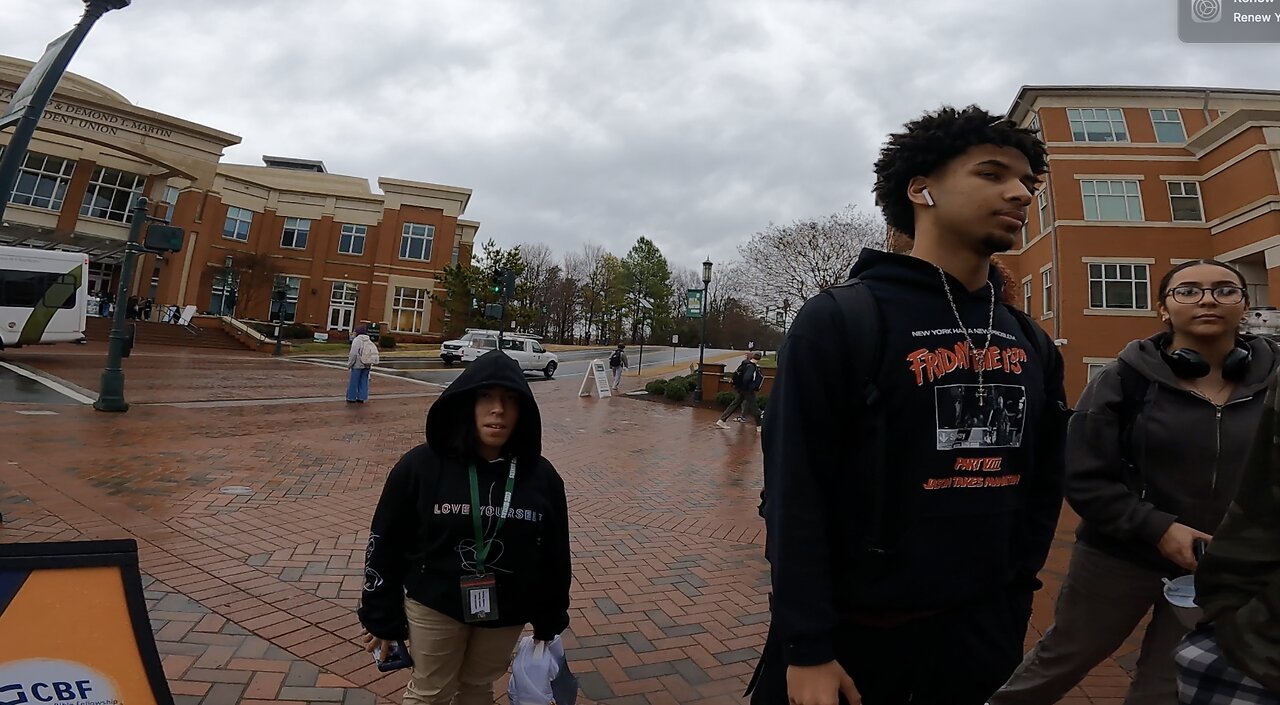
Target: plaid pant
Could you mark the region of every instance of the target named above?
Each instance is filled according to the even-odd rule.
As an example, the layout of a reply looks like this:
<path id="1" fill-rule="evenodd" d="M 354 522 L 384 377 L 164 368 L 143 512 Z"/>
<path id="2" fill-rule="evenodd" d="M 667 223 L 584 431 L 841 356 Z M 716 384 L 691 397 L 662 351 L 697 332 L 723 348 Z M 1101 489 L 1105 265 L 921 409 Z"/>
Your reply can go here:
<path id="1" fill-rule="evenodd" d="M 1181 705 L 1280 705 L 1280 695 L 1271 691 L 1231 666 L 1215 640 L 1212 628 L 1203 628 L 1189 634 L 1174 652 L 1178 673 L 1179 701 Z"/>

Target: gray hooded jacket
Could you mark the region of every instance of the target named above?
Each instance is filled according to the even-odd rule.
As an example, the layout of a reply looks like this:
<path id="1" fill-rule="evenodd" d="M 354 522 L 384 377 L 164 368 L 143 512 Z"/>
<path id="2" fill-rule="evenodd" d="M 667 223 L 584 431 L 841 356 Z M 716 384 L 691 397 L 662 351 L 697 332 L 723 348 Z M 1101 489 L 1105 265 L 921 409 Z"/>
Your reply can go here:
<path id="1" fill-rule="evenodd" d="M 1219 407 L 1183 386 L 1163 358 L 1156 343 L 1165 335 L 1133 342 L 1086 388 L 1069 426 L 1066 451 L 1067 501 L 1082 519 L 1078 532 L 1078 540 L 1111 555 L 1172 574 L 1183 571 L 1161 555 L 1155 545 L 1175 521 L 1210 534 L 1216 530 L 1239 486 L 1248 450 L 1261 416 L 1265 393 L 1280 358 L 1273 343 L 1261 338 L 1246 337 L 1253 357 L 1227 404 Z M 1135 467 L 1130 467 L 1121 444 L 1120 412 L 1124 404 L 1119 366 L 1128 364 L 1149 380 L 1144 404 L 1133 423 L 1131 452 Z"/>

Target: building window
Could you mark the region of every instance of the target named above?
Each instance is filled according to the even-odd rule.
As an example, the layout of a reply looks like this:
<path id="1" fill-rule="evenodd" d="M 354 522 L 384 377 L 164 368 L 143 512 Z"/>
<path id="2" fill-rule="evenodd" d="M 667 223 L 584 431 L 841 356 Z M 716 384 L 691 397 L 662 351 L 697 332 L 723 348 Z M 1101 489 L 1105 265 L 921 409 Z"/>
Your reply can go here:
<path id="1" fill-rule="evenodd" d="M 1028 227 L 1025 221 L 1021 229 L 1021 237 L 1022 247 L 1025 248 L 1029 245 Z"/>
<path id="2" fill-rule="evenodd" d="M 171 222 L 179 194 L 178 188 L 171 186 L 165 186 L 162 198 L 162 203 L 165 207 L 164 221 Z"/>
<path id="3" fill-rule="evenodd" d="M 1092 221 L 1143 221 L 1143 216 L 1138 181 L 1097 181 L 1083 180 L 1081 184 L 1084 207 L 1085 219 Z"/>
<path id="4" fill-rule="evenodd" d="M 400 248 L 400 258 L 407 260 L 430 261 L 434 236 L 434 226 L 409 223 L 404 223 Z"/>
<path id="5" fill-rule="evenodd" d="M 1091 382 L 1102 372 L 1106 369 L 1107 365 L 1103 363 L 1087 363 L 1087 382 Z"/>
<path id="6" fill-rule="evenodd" d="M 229 207 L 223 230 L 223 237 L 229 239 L 247 243 L 249 237 L 249 233 L 254 213 L 250 210 L 234 207 Z"/>
<path id="7" fill-rule="evenodd" d="M 1123 113 L 1120 109 L 1068 109 L 1068 116 L 1074 142 L 1128 142 L 1129 140 Z"/>
<path id="8" fill-rule="evenodd" d="M 391 329 L 396 332 L 415 333 L 421 333 L 426 308 L 427 290 L 405 287 L 395 287 L 392 306 Z"/>
<path id="9" fill-rule="evenodd" d="M 306 248 L 310 225 L 311 220 L 303 218 L 286 218 L 281 241 L 281 247 L 288 249 L 304 249 Z"/>
<path id="10" fill-rule="evenodd" d="M 273 291 L 283 286 L 286 290 L 286 295 L 283 306 L 272 297 L 270 308 L 270 320 L 279 320 L 285 322 L 291 322 L 295 320 L 297 304 L 299 299 L 301 281 L 299 277 L 276 275 L 274 282 Z"/>
<path id="11" fill-rule="evenodd" d="M 1178 109 L 1151 109 L 1150 113 L 1156 136 L 1157 142 L 1162 143 L 1182 143 L 1186 141 L 1185 131 Z"/>
<path id="12" fill-rule="evenodd" d="M 75 165 L 74 161 L 28 152 L 20 169 L 10 197 L 10 203 L 55 211 L 61 210 Z"/>
<path id="13" fill-rule="evenodd" d="M 1197 182 L 1183 182 L 1171 181 L 1167 183 L 1171 205 L 1173 221 L 1203 222 L 1204 218 L 1199 186 Z"/>
<path id="14" fill-rule="evenodd" d="M 460 255 L 460 245 L 455 245 L 452 250 L 451 259 L 451 265 L 456 267 L 459 263 Z"/>
<path id="15" fill-rule="evenodd" d="M 1031 119 L 1027 126 L 1027 128 L 1042 138 L 1041 131 L 1041 126 L 1038 114 L 1033 114 Z"/>
<path id="16" fill-rule="evenodd" d="M 1022 287 L 1024 312 L 1031 316 L 1032 310 L 1032 282 L 1029 280 L 1023 282 Z"/>
<path id="17" fill-rule="evenodd" d="M 1149 267 L 1145 264 L 1126 264 L 1090 263 L 1088 269 L 1089 275 L 1090 309 L 1104 309 L 1149 310 Z"/>
<path id="18" fill-rule="evenodd" d="M 145 181 L 144 176 L 98 166 L 93 174 L 82 204 L 81 215 L 124 223 L 131 222 L 131 210 L 137 198 L 142 192 Z"/>
<path id="19" fill-rule="evenodd" d="M 1049 206 L 1049 200 L 1047 196 L 1047 189 L 1042 189 L 1037 195 L 1037 205 L 1040 224 L 1040 232 L 1043 233 L 1049 229 L 1051 220 Z"/>
<path id="20" fill-rule="evenodd" d="M 339 253 L 359 256 L 364 254 L 367 231 L 367 226 L 354 224 L 343 224 L 341 230 L 340 239 L 338 249 Z"/>
<path id="21" fill-rule="evenodd" d="M 1042 310 L 1045 317 L 1053 313 L 1054 308 L 1053 303 L 1053 271 L 1051 267 L 1041 272 L 1042 282 Z"/>

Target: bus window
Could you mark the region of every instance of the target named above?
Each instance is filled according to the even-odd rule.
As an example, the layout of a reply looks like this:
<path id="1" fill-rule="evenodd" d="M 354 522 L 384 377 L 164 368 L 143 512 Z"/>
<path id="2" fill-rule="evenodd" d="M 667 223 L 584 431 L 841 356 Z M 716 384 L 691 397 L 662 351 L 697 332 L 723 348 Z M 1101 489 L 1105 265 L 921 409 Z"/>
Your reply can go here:
<path id="1" fill-rule="evenodd" d="M 46 305 L 58 308 L 69 309 L 74 308 L 76 303 L 76 282 L 74 277 L 68 274 L 59 275 L 54 273 L 11 270 L 0 270 L 0 307 L 33 308 L 44 298 Z"/>
<path id="2" fill-rule="evenodd" d="M 0 307 L 33 308 L 40 299 L 43 290 L 40 286 L 44 277 L 44 273 L 9 270 L 0 270 Z"/>
<path id="3" fill-rule="evenodd" d="M 75 277 L 69 274 L 56 275 L 46 275 L 46 280 L 54 280 L 47 283 L 44 296 L 45 307 L 67 309 L 71 309 L 76 306 L 77 282 Z"/>

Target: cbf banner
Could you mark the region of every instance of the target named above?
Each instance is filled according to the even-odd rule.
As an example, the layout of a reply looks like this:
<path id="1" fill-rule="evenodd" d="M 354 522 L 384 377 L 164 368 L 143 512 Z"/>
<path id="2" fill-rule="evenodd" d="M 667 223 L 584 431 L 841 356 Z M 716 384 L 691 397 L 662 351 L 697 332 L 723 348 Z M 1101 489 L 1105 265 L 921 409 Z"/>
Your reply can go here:
<path id="1" fill-rule="evenodd" d="M 150 628 L 138 568 L 137 545 L 133 540 L 0 545 L 0 705 L 174 705 Z"/>

